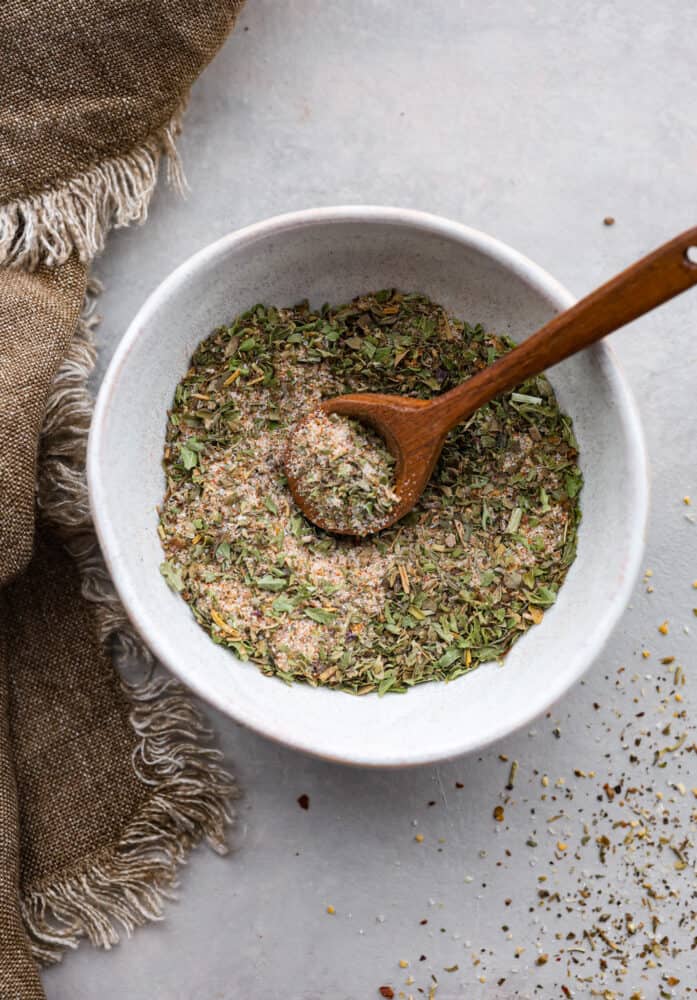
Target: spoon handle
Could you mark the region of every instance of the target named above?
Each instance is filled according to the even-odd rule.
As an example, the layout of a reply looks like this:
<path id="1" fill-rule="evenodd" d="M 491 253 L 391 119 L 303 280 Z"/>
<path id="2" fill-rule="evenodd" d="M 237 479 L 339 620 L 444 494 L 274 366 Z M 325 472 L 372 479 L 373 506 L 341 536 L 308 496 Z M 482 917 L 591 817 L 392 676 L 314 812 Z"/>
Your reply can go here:
<path id="1" fill-rule="evenodd" d="M 433 401 L 433 416 L 446 432 L 494 397 L 514 388 L 526 379 L 560 362 L 689 288 L 697 283 L 697 226 L 666 243 L 625 270 L 552 320 L 510 352 L 466 382 Z"/>

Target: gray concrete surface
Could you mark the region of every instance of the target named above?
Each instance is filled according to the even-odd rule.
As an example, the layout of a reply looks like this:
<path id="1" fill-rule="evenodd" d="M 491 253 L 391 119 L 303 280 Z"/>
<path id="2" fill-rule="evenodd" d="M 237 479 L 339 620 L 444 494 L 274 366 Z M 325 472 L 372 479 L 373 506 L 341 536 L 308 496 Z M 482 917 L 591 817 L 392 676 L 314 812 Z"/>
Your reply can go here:
<path id="1" fill-rule="evenodd" d="M 616 349 L 641 407 L 652 464 L 653 497 L 646 560 L 654 592 L 642 584 L 601 658 L 549 716 L 484 753 L 432 768 L 396 773 L 350 771 L 288 752 L 215 715 L 212 722 L 247 794 L 240 804 L 234 851 L 226 861 L 201 848 L 182 872 L 179 902 L 169 906 L 165 922 L 142 930 L 107 955 L 84 946 L 44 977 L 49 1000 L 277 1000 L 364 1000 L 390 984 L 398 996 L 427 997 L 437 981 L 436 998 L 689 996 L 697 971 L 693 851 L 688 845 L 686 870 L 660 838 L 695 837 L 697 758 L 694 753 L 695 668 L 697 525 L 687 518 L 697 509 L 697 290 L 615 336 Z M 492 1 L 480 4 L 462 0 L 250 0 L 236 34 L 194 88 L 180 147 L 193 193 L 184 203 L 161 189 L 145 229 L 114 233 L 97 270 L 103 281 L 100 373 L 146 293 L 190 253 L 236 227 L 288 209 L 349 202 L 405 205 L 441 213 L 492 233 L 525 252 L 580 295 L 660 241 L 697 222 L 697 77 L 694 58 L 697 7 L 686 0 Z M 674 655 L 688 674 L 677 703 L 662 655 Z M 515 789 L 505 793 L 508 768 L 500 753 L 521 762 Z M 653 762 L 653 748 L 669 744 L 688 731 L 684 747 Z M 611 845 L 603 865 L 595 838 L 606 835 Z M 505 802 L 505 820 L 496 824 L 491 810 Z M 628 922 L 643 925 L 631 936 L 616 929 Z M 308 812 L 295 803 L 303 792 L 311 798 Z M 656 632 L 664 618 L 670 621 L 668 637 Z M 651 906 L 662 922 L 652 928 Z"/>

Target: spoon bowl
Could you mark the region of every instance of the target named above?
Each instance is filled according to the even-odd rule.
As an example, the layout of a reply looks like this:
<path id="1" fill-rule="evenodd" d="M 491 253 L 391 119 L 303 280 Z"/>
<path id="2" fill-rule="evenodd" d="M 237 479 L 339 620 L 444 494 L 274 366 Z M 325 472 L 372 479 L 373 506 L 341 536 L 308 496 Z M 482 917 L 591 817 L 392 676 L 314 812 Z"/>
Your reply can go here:
<path id="1" fill-rule="evenodd" d="M 443 446 L 445 435 L 426 440 L 420 444 L 410 442 L 408 430 L 420 427 L 420 413 L 431 405 L 427 400 L 383 394 L 361 393 L 344 395 L 322 402 L 317 409 L 327 414 L 336 414 L 355 419 L 377 431 L 382 437 L 395 459 L 395 491 L 400 498 L 386 517 L 370 533 L 389 527 L 411 510 L 425 489 Z M 289 458 L 294 437 L 303 423 L 313 415 L 309 414 L 295 424 L 286 449 L 285 465 L 289 489 L 296 503 L 310 521 L 323 530 L 354 537 L 362 537 L 368 532 L 360 532 L 347 525 L 340 529 L 328 522 L 311 497 L 306 493 L 303 479 L 295 475 Z"/>

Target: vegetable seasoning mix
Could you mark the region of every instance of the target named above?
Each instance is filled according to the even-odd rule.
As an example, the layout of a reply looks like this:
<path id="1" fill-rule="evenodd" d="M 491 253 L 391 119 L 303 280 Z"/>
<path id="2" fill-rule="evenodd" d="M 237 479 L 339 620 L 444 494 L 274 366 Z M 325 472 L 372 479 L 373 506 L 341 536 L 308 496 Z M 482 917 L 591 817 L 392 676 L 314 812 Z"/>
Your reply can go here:
<path id="1" fill-rule="evenodd" d="M 214 640 L 271 674 L 359 693 L 400 691 L 423 681 L 453 679 L 487 661 L 500 659 L 552 603 L 575 555 L 581 480 L 571 420 L 560 412 L 548 380 L 540 375 L 480 410 L 449 435 L 432 479 L 416 508 L 396 525 L 359 541 L 326 533 L 309 523 L 294 506 L 282 466 L 289 429 L 327 397 L 361 391 L 428 397 L 448 390 L 504 354 L 513 342 L 457 319 L 422 295 L 385 290 L 315 312 L 304 303 L 285 310 L 257 305 L 201 343 L 176 393 L 168 424 L 164 461 L 167 483 L 158 529 L 166 556 L 161 571 Z M 322 417 L 329 426 L 310 427 L 301 457 L 320 485 L 329 485 L 364 527 L 391 505 L 391 459 L 380 442 L 349 421 Z M 311 463 L 312 442 L 319 444 L 315 464 Z"/>

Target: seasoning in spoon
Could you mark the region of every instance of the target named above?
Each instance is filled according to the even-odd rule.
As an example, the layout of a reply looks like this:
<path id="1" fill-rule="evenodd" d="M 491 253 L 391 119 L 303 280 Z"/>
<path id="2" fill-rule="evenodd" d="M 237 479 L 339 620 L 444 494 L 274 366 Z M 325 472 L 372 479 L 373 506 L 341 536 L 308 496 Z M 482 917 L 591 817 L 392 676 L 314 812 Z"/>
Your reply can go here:
<path id="1" fill-rule="evenodd" d="M 198 347 L 176 392 L 169 417 L 164 462 L 167 484 L 158 527 L 165 554 L 162 572 L 213 640 L 272 676 L 364 694 L 406 691 L 417 683 L 458 678 L 485 661 L 499 660 L 553 603 L 575 554 L 581 480 L 571 420 L 560 411 L 548 380 L 539 375 L 483 407 L 449 435 L 429 483 L 414 509 L 394 526 L 359 540 L 324 532 L 306 520 L 295 505 L 287 485 L 284 462 L 290 429 L 328 398 L 349 392 L 383 392 L 426 398 L 455 386 L 511 349 L 512 341 L 461 321 L 424 296 L 388 290 L 364 295 L 345 305 L 312 311 L 306 303 L 283 309 L 258 305 L 213 333 Z M 341 440 L 364 475 L 367 455 L 372 469 L 358 500 L 363 517 L 389 499 L 388 454 L 363 429 L 330 420 L 318 443 L 332 456 Z M 338 488 L 350 494 L 358 477 L 349 478 Z"/>
<path id="2" fill-rule="evenodd" d="M 369 534 L 380 527 L 398 499 L 393 489 L 395 460 L 379 435 L 360 422 L 337 414 L 325 414 L 320 408 L 301 421 L 290 439 L 290 447 L 286 457 L 286 467 L 289 474 L 302 481 L 306 498 L 327 528 L 338 533 Z"/>

